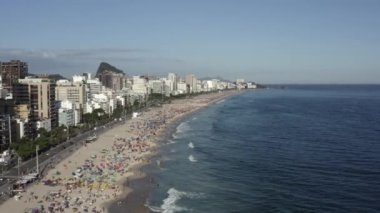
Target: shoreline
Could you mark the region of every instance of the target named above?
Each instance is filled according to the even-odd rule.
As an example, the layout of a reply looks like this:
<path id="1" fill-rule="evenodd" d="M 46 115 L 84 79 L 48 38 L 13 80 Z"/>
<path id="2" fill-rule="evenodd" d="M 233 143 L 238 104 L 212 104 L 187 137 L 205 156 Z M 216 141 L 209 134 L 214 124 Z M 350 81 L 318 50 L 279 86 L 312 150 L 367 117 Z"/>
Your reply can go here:
<path id="1" fill-rule="evenodd" d="M 157 164 L 152 160 L 159 155 L 161 146 L 166 145 L 165 141 L 175 132 L 175 128 L 184 120 L 199 110 L 204 108 L 200 108 L 196 110 L 185 115 L 170 123 L 163 132 L 163 135 L 156 142 L 157 145 L 149 156 L 147 156 L 147 161 L 136 166 L 133 168 L 136 173 L 123 182 L 123 187 L 124 193 L 117 199 L 109 202 L 105 204 L 108 213 L 119 212 L 125 212 L 144 213 L 149 212 L 149 208 L 145 204 L 151 190 L 158 184 L 153 180 L 149 174 L 149 170 Z"/>
<path id="2" fill-rule="evenodd" d="M 176 129 L 184 120 L 189 119 L 192 115 L 205 108 L 209 107 L 217 102 L 234 96 L 240 94 L 245 91 L 236 91 L 232 93 L 215 99 L 207 103 L 207 105 L 198 108 L 190 112 L 184 114 L 180 116 L 170 123 L 165 129 L 160 137 L 156 142 L 157 146 L 153 148 L 156 150 L 147 156 L 149 162 L 139 165 L 135 167 L 136 171 L 141 174 L 129 178 L 129 184 L 125 185 L 125 190 L 129 191 L 123 197 L 113 201 L 109 202 L 107 206 L 107 211 L 112 213 L 117 212 L 122 212 L 147 213 L 152 211 L 147 207 L 146 202 L 153 188 L 157 187 L 158 183 L 150 176 L 150 169 L 156 169 L 156 163 L 152 161 L 154 158 L 159 157 L 161 147 L 167 143 L 163 142 L 169 140 L 173 133 L 175 133 Z M 121 203 L 117 202 L 121 201 Z"/>
<path id="3" fill-rule="evenodd" d="M 176 100 L 159 108 L 150 108 L 139 117 L 128 121 L 101 134 L 95 142 L 84 145 L 59 162 L 48 173 L 42 180 L 27 187 L 19 200 L 11 198 L 0 205 L 0 212 L 12 209 L 16 212 L 31 212 L 36 209 L 45 210 L 53 210 L 57 212 L 111 212 L 109 209 L 123 199 L 134 199 L 141 202 L 127 202 L 126 206 L 134 212 L 145 212 L 149 210 L 143 205 L 131 205 L 130 203 L 145 204 L 149 189 L 147 182 L 152 182 L 146 175 L 144 168 L 152 164 L 151 159 L 158 154 L 158 150 L 167 136 L 168 130 L 172 129 L 182 120 L 199 110 L 225 98 L 242 93 L 239 91 L 224 91 L 220 93 L 205 94 L 189 99 L 182 99 Z M 145 187 L 145 193 L 138 192 Z"/>

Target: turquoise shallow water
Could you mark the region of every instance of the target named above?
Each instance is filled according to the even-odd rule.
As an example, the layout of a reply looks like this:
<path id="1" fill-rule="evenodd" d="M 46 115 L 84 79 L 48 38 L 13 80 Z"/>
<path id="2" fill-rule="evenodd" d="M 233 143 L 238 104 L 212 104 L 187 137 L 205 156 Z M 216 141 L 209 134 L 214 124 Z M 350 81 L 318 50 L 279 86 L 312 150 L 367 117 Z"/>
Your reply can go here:
<path id="1" fill-rule="evenodd" d="M 152 212 L 379 212 L 380 178 L 380 86 L 290 86 L 285 89 L 271 89 L 248 92 L 219 102 L 194 114 L 179 124 L 172 135 L 166 140 L 167 144 L 163 146 L 156 162 L 156 168 L 149 173 L 159 185 L 149 195 L 148 204 Z"/>

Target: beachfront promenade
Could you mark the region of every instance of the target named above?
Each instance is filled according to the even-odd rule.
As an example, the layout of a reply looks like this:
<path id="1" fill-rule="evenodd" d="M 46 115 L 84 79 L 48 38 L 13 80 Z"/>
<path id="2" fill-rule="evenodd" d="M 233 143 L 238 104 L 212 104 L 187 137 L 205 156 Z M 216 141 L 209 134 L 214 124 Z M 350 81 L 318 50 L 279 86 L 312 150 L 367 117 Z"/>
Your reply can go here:
<path id="1" fill-rule="evenodd" d="M 201 95 L 191 99 L 174 100 L 171 104 L 166 104 L 161 107 L 151 108 L 139 116 L 100 134 L 95 142 L 77 146 L 69 155 L 62 159 L 56 165 L 52 165 L 45 176 L 39 182 L 27 187 L 26 192 L 20 193 L 17 200 L 12 198 L 0 205 L 0 212 L 6 212 L 10 209 L 15 212 L 107 212 L 107 206 L 114 200 L 121 196 L 126 196 L 127 191 L 122 187 L 123 183 L 135 173 L 138 165 L 149 163 L 149 155 L 153 153 L 158 141 L 164 132 L 171 123 L 185 115 L 216 101 L 238 92 L 234 91 L 226 91 L 221 93 L 216 93 Z"/>
<path id="2" fill-rule="evenodd" d="M 124 119 L 123 121 L 113 121 L 95 130 L 91 130 L 72 138 L 45 152 L 39 155 L 39 168 L 42 173 L 50 166 L 58 162 L 62 159 L 70 155 L 71 153 L 82 145 L 84 140 L 89 136 L 95 134 L 100 134 L 117 125 L 124 123 Z M 9 191 L 9 187 L 14 183 L 19 176 L 19 170 L 21 174 L 26 174 L 33 170 L 36 170 L 36 161 L 35 157 L 20 163 L 20 169 L 17 165 L 6 171 L 2 171 L 1 177 L 3 180 L 0 185 L 0 194 L 2 194 L 2 197 L 0 197 L 0 203 L 7 199 L 7 195 L 6 195 Z M 9 179 L 9 181 L 6 180 Z"/>

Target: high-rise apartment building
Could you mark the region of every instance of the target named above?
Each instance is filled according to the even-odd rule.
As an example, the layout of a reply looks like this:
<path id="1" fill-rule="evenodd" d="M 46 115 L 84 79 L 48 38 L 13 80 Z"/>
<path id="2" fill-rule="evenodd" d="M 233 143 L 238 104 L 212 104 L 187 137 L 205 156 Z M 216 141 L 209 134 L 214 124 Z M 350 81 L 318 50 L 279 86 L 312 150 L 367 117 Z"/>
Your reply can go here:
<path id="1" fill-rule="evenodd" d="M 17 60 L 12 60 L 8 62 L 4 62 L 0 63 L 0 71 L 2 79 L 2 84 L 3 88 L 8 90 L 9 92 L 12 91 L 12 84 L 17 83 L 18 79 L 27 77 L 28 71 L 28 66 L 26 62 L 24 62 Z"/>
<path id="2" fill-rule="evenodd" d="M 80 108 L 83 108 L 86 101 L 87 96 L 86 93 L 86 87 L 85 83 L 81 82 L 78 82 L 74 83 L 67 80 L 60 80 L 56 82 L 55 93 L 56 100 L 63 101 L 67 100 L 75 104 L 79 105 Z"/>
<path id="3" fill-rule="evenodd" d="M 28 85 L 20 84 L 18 83 L 13 85 L 12 91 L 14 103 L 15 103 L 14 108 L 14 117 L 18 122 L 18 128 L 15 130 L 21 130 L 22 133 L 18 134 L 21 139 L 23 135 L 33 137 L 33 127 L 34 123 L 32 123 L 32 116 L 30 108 L 29 93 L 29 89 Z"/>
<path id="4" fill-rule="evenodd" d="M 0 149 L 1 151 L 2 147 L 6 147 L 10 144 L 12 135 L 11 130 L 12 130 L 11 126 L 12 120 L 11 122 L 11 117 L 13 113 L 12 108 L 13 110 L 13 100 L 10 100 L 0 99 Z"/>
<path id="5" fill-rule="evenodd" d="M 11 137 L 10 136 L 10 129 L 11 119 L 9 114 L 1 114 L 0 117 L 0 148 L 1 152 L 2 150 L 3 145 L 4 147 L 10 144 Z"/>
<path id="6" fill-rule="evenodd" d="M 45 121 L 50 119 L 51 127 L 53 128 L 58 126 L 58 117 L 55 99 L 55 85 L 54 81 L 48 78 L 38 78 L 28 77 L 24 79 L 19 79 L 19 84 L 15 84 L 14 95 L 16 103 L 26 103 L 30 106 L 31 121 L 30 119 L 32 129 L 35 131 L 37 130 L 37 122 Z"/>
<path id="7" fill-rule="evenodd" d="M 123 87 L 124 81 L 124 74 L 120 73 L 116 73 L 111 71 L 104 71 L 104 72 L 98 75 L 99 79 L 103 86 L 104 86 L 107 88 L 112 89 L 116 91 L 120 91 Z"/>
<path id="8" fill-rule="evenodd" d="M 67 112 L 71 115 L 70 113 L 73 112 L 73 117 L 75 113 L 75 120 L 71 119 L 74 121 L 72 125 L 76 125 L 80 121 L 82 116 L 86 109 L 87 95 L 86 85 L 84 81 L 79 81 L 71 82 L 67 80 L 59 80 L 56 84 L 56 100 L 61 101 L 61 105 L 58 111 L 59 113 L 59 125 L 67 125 L 72 123 L 64 121 L 66 122 L 60 121 L 66 118 L 62 112 L 66 113 Z M 63 102 L 68 103 L 71 105 L 70 109 L 66 109 L 66 108 L 61 106 Z"/>
<path id="9" fill-rule="evenodd" d="M 91 79 L 86 81 L 86 82 L 88 89 L 88 97 L 90 97 L 95 94 L 100 94 L 102 91 L 102 85 L 100 81 L 96 78 L 95 79 Z"/>
<path id="10" fill-rule="evenodd" d="M 149 88 L 147 82 L 147 78 L 146 78 L 142 76 L 133 76 L 132 81 L 133 81 L 132 90 L 135 94 L 144 95 L 146 95 L 150 93 Z"/>
<path id="11" fill-rule="evenodd" d="M 197 92 L 197 80 L 195 76 L 196 75 L 190 74 L 186 76 L 186 84 L 189 85 L 190 89 L 190 92 L 193 93 Z"/>
<path id="12" fill-rule="evenodd" d="M 164 84 L 165 85 L 163 80 L 149 80 L 148 84 L 152 94 L 163 94 L 165 90 Z"/>
<path id="13" fill-rule="evenodd" d="M 168 80 L 172 82 L 172 89 L 173 91 L 177 91 L 178 87 L 177 89 L 177 75 L 174 73 L 168 73 Z"/>

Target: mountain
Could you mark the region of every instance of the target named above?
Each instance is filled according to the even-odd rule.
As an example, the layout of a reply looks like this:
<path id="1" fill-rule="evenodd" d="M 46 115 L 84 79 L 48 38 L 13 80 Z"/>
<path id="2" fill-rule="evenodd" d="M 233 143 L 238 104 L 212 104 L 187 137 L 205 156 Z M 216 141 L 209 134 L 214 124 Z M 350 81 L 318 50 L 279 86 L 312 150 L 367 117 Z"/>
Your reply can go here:
<path id="1" fill-rule="evenodd" d="M 55 81 L 62 80 L 66 80 L 68 79 L 64 77 L 60 74 L 36 74 L 28 73 L 28 76 L 31 76 L 39 78 L 39 77 L 42 78 L 46 78 L 46 77 Z"/>
<path id="2" fill-rule="evenodd" d="M 59 74 L 51 74 L 47 76 L 50 77 L 48 78 L 55 80 L 55 81 L 62 80 L 66 80 L 68 79 Z"/>
<path id="3" fill-rule="evenodd" d="M 107 70 L 108 71 L 110 71 L 115 73 L 119 73 L 126 74 L 123 71 L 111 65 L 106 62 L 101 62 L 96 73 L 96 77 L 100 75 L 102 73 Z"/>

